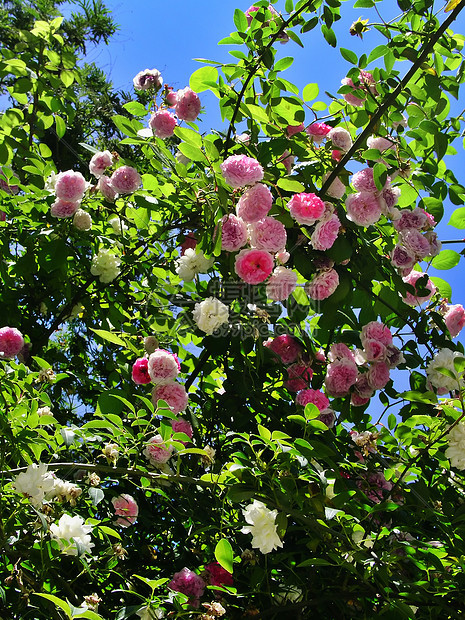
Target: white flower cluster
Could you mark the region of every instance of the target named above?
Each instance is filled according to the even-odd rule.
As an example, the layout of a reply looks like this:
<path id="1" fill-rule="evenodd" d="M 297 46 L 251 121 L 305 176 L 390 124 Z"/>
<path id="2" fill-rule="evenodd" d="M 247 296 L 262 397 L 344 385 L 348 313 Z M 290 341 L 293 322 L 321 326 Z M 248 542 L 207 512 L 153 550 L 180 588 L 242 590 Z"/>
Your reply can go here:
<path id="1" fill-rule="evenodd" d="M 434 387 L 438 389 L 439 393 L 443 394 L 447 392 L 456 390 L 464 386 L 463 374 L 456 371 L 453 361 L 457 358 L 463 358 L 462 354 L 456 351 L 453 351 L 447 348 L 443 348 L 438 351 L 427 366 L 426 371 L 428 382 Z M 453 376 L 441 372 L 442 368 L 450 372 Z"/>
<path id="2" fill-rule="evenodd" d="M 108 222 L 111 226 L 113 230 L 116 235 L 121 235 L 126 231 L 128 230 L 128 226 L 117 216 L 113 216 Z"/>
<path id="3" fill-rule="evenodd" d="M 196 250 L 192 248 L 187 248 L 183 256 L 176 260 L 176 272 L 180 278 L 186 282 L 192 281 L 198 273 L 205 273 L 214 265 L 214 258 L 208 259 L 200 252 L 196 252 Z"/>
<path id="4" fill-rule="evenodd" d="M 82 494 L 82 489 L 73 483 L 57 478 L 53 473 L 48 471 L 47 465 L 43 463 L 29 465 L 26 471 L 19 474 L 13 482 L 13 487 L 15 491 L 27 497 L 35 507 L 40 507 L 45 500 L 50 500 L 55 498 L 61 502 L 69 501 L 71 505 L 75 505 L 77 498 Z M 48 409 L 48 415 L 51 410 L 47 407 L 42 409 Z"/>
<path id="5" fill-rule="evenodd" d="M 210 297 L 199 303 L 196 304 L 193 312 L 193 318 L 199 329 L 210 335 L 217 329 L 229 321 L 229 310 L 227 306 L 214 297 Z"/>
<path id="6" fill-rule="evenodd" d="M 252 547 L 257 548 L 264 554 L 270 553 L 271 551 L 283 546 L 283 544 L 277 533 L 277 527 L 275 523 L 277 514 L 277 510 L 269 510 L 264 503 L 258 500 L 254 500 L 247 508 L 243 509 L 242 512 L 246 521 L 250 525 L 242 528 L 241 532 L 245 534 L 253 534 Z"/>
<path id="7" fill-rule="evenodd" d="M 90 214 L 82 209 L 78 209 L 75 213 L 73 217 L 73 225 L 79 230 L 83 231 L 87 231 L 91 230 L 92 226 L 92 220 Z"/>
<path id="8" fill-rule="evenodd" d="M 85 553 L 90 553 L 94 545 L 91 540 L 92 525 L 84 525 L 84 520 L 79 516 L 72 517 L 67 514 L 63 514 L 57 524 L 51 524 L 50 529 L 52 538 L 58 541 L 59 546 L 63 553 L 70 555 L 81 555 Z"/>
<path id="9" fill-rule="evenodd" d="M 465 468 L 465 422 L 461 422 L 454 427 L 453 427 L 448 436 L 449 441 L 449 445 L 445 453 L 446 458 L 450 459 L 451 466 L 464 470 Z"/>
<path id="10" fill-rule="evenodd" d="M 108 249 L 102 249 L 93 257 L 92 262 L 91 271 L 92 275 L 99 276 L 100 282 L 104 283 L 108 283 L 114 280 L 120 273 L 119 267 L 121 263 L 121 259 L 115 255 Z"/>

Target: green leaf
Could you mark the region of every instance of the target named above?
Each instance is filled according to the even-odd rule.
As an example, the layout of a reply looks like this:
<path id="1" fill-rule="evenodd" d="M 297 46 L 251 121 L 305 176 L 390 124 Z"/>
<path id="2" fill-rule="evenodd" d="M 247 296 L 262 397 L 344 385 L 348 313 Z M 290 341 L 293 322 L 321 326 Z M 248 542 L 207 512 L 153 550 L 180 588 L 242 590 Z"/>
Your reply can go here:
<path id="1" fill-rule="evenodd" d="M 452 290 L 450 285 L 444 280 L 440 278 L 431 276 L 430 278 L 434 285 L 437 287 L 440 297 L 447 299 L 450 302 L 452 294 Z"/>
<path id="2" fill-rule="evenodd" d="M 277 182 L 277 186 L 282 190 L 296 193 L 300 193 L 305 191 L 305 186 L 298 181 L 291 179 L 281 177 Z"/>
<path id="3" fill-rule="evenodd" d="M 174 134 L 178 137 L 184 142 L 195 146 L 201 149 L 202 145 L 202 139 L 199 133 L 189 128 L 181 127 L 175 127 Z"/>
<path id="4" fill-rule="evenodd" d="M 357 55 L 352 51 L 344 48 L 340 48 L 340 52 L 343 58 L 350 63 L 354 65 L 357 65 L 358 59 Z"/>
<path id="5" fill-rule="evenodd" d="M 387 169 L 385 165 L 381 163 L 376 163 L 373 169 L 373 178 L 377 189 L 380 191 L 382 190 L 386 183 L 388 174 Z"/>
<path id="6" fill-rule="evenodd" d="M 288 68 L 293 64 L 294 60 L 292 57 L 285 57 L 281 59 L 275 64 L 274 70 L 277 71 L 283 71 Z"/>
<path id="7" fill-rule="evenodd" d="M 230 573 L 233 574 L 233 550 L 231 545 L 227 539 L 221 539 L 216 545 L 214 554 L 216 559 L 221 566 Z"/>
<path id="8" fill-rule="evenodd" d="M 117 345 L 121 346 L 126 347 L 125 342 L 118 336 L 115 333 L 105 330 L 89 328 L 95 333 L 102 339 Z"/>
<path id="9" fill-rule="evenodd" d="M 69 604 L 65 601 L 51 594 L 41 593 L 34 592 L 33 594 L 37 596 L 41 597 L 55 604 L 55 606 L 63 610 L 66 615 L 70 620 L 72 618 L 71 614 L 71 610 Z"/>
<path id="10" fill-rule="evenodd" d="M 321 30 L 325 39 L 330 46 L 332 47 L 336 47 L 337 43 L 336 35 L 332 29 L 327 27 L 324 23 L 321 27 Z"/>
<path id="11" fill-rule="evenodd" d="M 117 539 L 121 540 L 121 536 L 120 535 L 117 531 L 112 528 L 100 524 L 98 529 L 108 535 Z"/>
<path id="12" fill-rule="evenodd" d="M 465 207 L 461 207 L 454 210 L 448 224 L 456 228 L 461 229 L 465 229 Z"/>
<path id="13" fill-rule="evenodd" d="M 134 101 L 131 101 L 127 103 L 122 106 L 131 114 L 135 116 L 141 117 L 145 117 L 146 116 L 148 112 L 144 105 L 138 102 Z"/>
<path id="14" fill-rule="evenodd" d="M 437 398 L 434 392 L 425 392 L 409 391 L 404 392 L 398 395 L 405 400 L 412 402 L 418 402 L 430 404 L 437 404 Z"/>
<path id="15" fill-rule="evenodd" d="M 248 27 L 248 23 L 247 19 L 245 15 L 241 10 L 236 8 L 234 12 L 234 23 L 236 27 L 239 32 L 244 32 L 246 31 Z"/>
<path id="16" fill-rule="evenodd" d="M 460 254 L 452 250 L 442 250 L 437 256 L 433 258 L 431 265 L 435 268 L 441 270 L 445 270 L 450 269 L 454 267 L 459 263 L 460 259 Z"/>
<path id="17" fill-rule="evenodd" d="M 55 115 L 55 121 L 56 133 L 59 138 L 61 138 L 65 135 L 66 131 L 66 124 L 62 117 L 58 116 L 60 115 Z"/>
<path id="18" fill-rule="evenodd" d="M 317 97 L 319 93 L 319 88 L 317 83 L 308 83 L 304 88 L 302 93 L 302 97 L 303 101 L 311 101 Z"/>
<path id="19" fill-rule="evenodd" d="M 370 52 L 370 53 L 367 60 L 367 64 L 369 64 L 375 60 L 386 54 L 389 48 L 385 45 L 380 45 L 376 47 Z"/>
<path id="20" fill-rule="evenodd" d="M 204 162 L 206 159 L 204 154 L 201 149 L 197 147 L 186 143 L 182 143 L 178 145 L 178 150 L 190 160 L 195 161 L 200 161 Z"/>
<path id="21" fill-rule="evenodd" d="M 212 82 L 216 83 L 218 79 L 218 70 L 214 67 L 209 66 L 205 66 L 200 68 L 193 73 L 190 78 L 189 85 L 191 89 L 197 93 L 202 92 L 206 90 L 211 89 L 211 84 Z"/>
<path id="22" fill-rule="evenodd" d="M 463 0 L 450 0 L 446 6 L 444 10 L 445 12 L 449 12 L 456 8 L 461 2 Z"/>

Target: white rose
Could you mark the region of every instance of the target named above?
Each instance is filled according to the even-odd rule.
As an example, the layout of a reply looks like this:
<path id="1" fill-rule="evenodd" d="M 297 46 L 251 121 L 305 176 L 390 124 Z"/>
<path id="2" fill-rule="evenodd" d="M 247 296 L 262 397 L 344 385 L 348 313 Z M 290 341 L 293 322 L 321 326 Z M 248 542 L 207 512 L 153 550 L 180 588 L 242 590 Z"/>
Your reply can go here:
<path id="1" fill-rule="evenodd" d="M 183 256 L 176 260 L 176 272 L 181 279 L 187 282 L 191 282 L 198 273 L 205 273 L 214 265 L 214 258 L 210 259 L 206 258 L 203 253 L 199 252 L 192 248 L 188 248 L 185 252 Z"/>
<path id="2" fill-rule="evenodd" d="M 210 297 L 200 303 L 196 303 L 193 313 L 193 318 L 199 329 L 210 335 L 218 328 L 229 321 L 229 310 L 227 306 L 214 297 Z"/>
<path id="3" fill-rule="evenodd" d="M 459 373 L 455 370 L 454 361 L 457 358 L 463 358 L 462 354 L 456 351 L 451 351 L 448 347 L 438 351 L 427 366 L 426 371 L 427 377 L 432 386 L 438 389 L 443 393 L 458 389 L 464 385 L 463 378 L 463 373 Z M 446 369 L 452 373 L 453 377 L 442 373 L 439 369 Z"/>
<path id="4" fill-rule="evenodd" d="M 30 464 L 25 472 L 20 473 L 13 482 L 13 486 L 15 490 L 29 498 L 31 503 L 37 507 L 41 505 L 44 500 L 45 496 L 54 486 L 54 478 L 52 472 L 47 472 L 47 465 L 43 463 L 37 464 Z"/>
<path id="5" fill-rule="evenodd" d="M 91 271 L 92 275 L 100 276 L 98 277 L 102 283 L 108 283 L 115 279 L 120 273 L 119 267 L 122 260 L 107 249 L 102 249 L 93 257 L 92 262 Z"/>
<path id="6" fill-rule="evenodd" d="M 251 525 L 243 527 L 241 532 L 245 534 L 251 533 L 253 537 L 252 542 L 252 548 L 257 548 L 264 554 L 270 553 L 271 551 L 283 546 L 283 544 L 277 533 L 277 527 L 275 523 L 277 514 L 277 510 L 269 510 L 263 502 L 255 500 L 248 507 L 242 510 L 245 520 Z"/>
<path id="7" fill-rule="evenodd" d="M 114 216 L 107 222 L 112 226 L 113 230 L 116 235 L 120 235 L 124 233 L 128 228 L 128 227 L 118 216 Z"/>
<path id="8" fill-rule="evenodd" d="M 465 469 L 465 423 L 460 421 L 450 432 L 448 436 L 449 441 L 449 445 L 445 453 L 446 457 L 450 460 L 451 466 L 460 469 Z"/>
<path id="9" fill-rule="evenodd" d="M 78 230 L 85 231 L 89 231 L 92 227 L 92 220 L 90 214 L 82 209 L 78 209 L 73 217 L 73 224 Z"/>
<path id="10" fill-rule="evenodd" d="M 67 514 L 63 514 L 58 523 L 50 526 L 52 538 L 58 540 L 59 545 L 62 552 L 68 555 L 78 555 L 78 544 L 83 553 L 90 553 L 94 545 L 91 540 L 92 525 L 84 525 L 84 520 L 79 516 L 72 517 Z"/>

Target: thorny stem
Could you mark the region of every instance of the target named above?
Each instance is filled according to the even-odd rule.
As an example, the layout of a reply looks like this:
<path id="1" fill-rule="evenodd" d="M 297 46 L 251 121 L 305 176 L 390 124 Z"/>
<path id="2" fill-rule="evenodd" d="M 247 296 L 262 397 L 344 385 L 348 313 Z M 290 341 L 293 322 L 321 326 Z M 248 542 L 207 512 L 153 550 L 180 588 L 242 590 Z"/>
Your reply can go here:
<path id="1" fill-rule="evenodd" d="M 416 60 L 394 90 L 386 98 L 373 114 L 365 128 L 349 150 L 341 159 L 332 171 L 324 183 L 320 191 L 318 192 L 320 196 L 324 196 L 328 188 L 348 162 L 370 134 L 387 108 L 392 105 L 425 60 L 437 42 L 451 24 L 457 17 L 465 5 L 465 1 L 462 0 L 450 15 L 424 45 Z"/>

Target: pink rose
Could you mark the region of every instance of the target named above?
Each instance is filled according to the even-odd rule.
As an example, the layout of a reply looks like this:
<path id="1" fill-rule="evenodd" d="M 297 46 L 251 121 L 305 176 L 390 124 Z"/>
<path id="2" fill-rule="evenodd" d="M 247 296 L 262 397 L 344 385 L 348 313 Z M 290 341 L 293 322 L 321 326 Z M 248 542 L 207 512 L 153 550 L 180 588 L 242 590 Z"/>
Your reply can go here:
<path id="1" fill-rule="evenodd" d="M 377 222 L 381 215 L 381 209 L 379 200 L 375 194 L 367 192 L 360 192 L 358 193 L 349 195 L 346 200 L 347 217 L 357 225 L 360 226 L 369 226 Z"/>
<path id="2" fill-rule="evenodd" d="M 183 88 L 185 89 L 178 90 L 176 99 L 175 112 L 178 117 L 182 120 L 192 122 L 196 120 L 200 112 L 201 104 L 199 96 L 188 87 Z"/>
<path id="3" fill-rule="evenodd" d="M 18 329 L 6 326 L 0 329 L 0 357 L 8 359 L 15 357 L 22 349 L 25 345 L 23 337 L 21 333 Z"/>
<path id="4" fill-rule="evenodd" d="M 227 571 L 217 562 L 211 562 L 204 567 L 207 572 L 207 576 L 209 585 L 216 586 L 233 586 L 233 582 L 234 583 L 232 574 Z"/>
<path id="5" fill-rule="evenodd" d="M 307 389 L 313 376 L 313 371 L 311 367 L 304 363 L 294 363 L 287 368 L 289 379 L 283 384 L 289 391 L 298 392 Z"/>
<path id="6" fill-rule="evenodd" d="M 458 335 L 465 325 L 465 310 L 461 304 L 452 305 L 447 303 L 446 307 L 446 311 L 444 315 L 444 320 L 447 328 L 451 336 L 454 338 Z"/>
<path id="7" fill-rule="evenodd" d="M 162 400 L 166 402 L 173 413 L 177 414 L 186 409 L 188 404 L 188 395 L 184 387 L 177 383 L 168 383 L 170 384 L 156 386 L 152 391 L 152 402 L 156 407 L 158 400 Z"/>
<path id="8" fill-rule="evenodd" d="M 359 374 L 356 381 L 354 391 L 358 394 L 360 398 L 369 400 L 374 394 L 374 390 L 368 382 L 367 373 Z"/>
<path id="9" fill-rule="evenodd" d="M 313 279 L 313 280 L 305 285 L 305 291 L 311 299 L 319 301 L 327 298 L 333 294 L 339 285 L 339 274 L 333 269 L 328 269 L 330 270 L 319 272 Z"/>
<path id="10" fill-rule="evenodd" d="M 291 125 L 288 126 L 286 130 L 288 137 L 291 137 L 301 132 L 305 129 L 305 127 L 303 123 L 300 124 L 295 126 Z"/>
<path id="11" fill-rule="evenodd" d="M 336 420 L 336 416 L 334 410 L 330 408 L 325 408 L 327 409 L 322 410 L 320 414 L 317 419 L 318 420 L 322 422 L 329 428 L 333 428 Z"/>
<path id="12" fill-rule="evenodd" d="M 349 348 L 346 344 L 342 343 L 336 343 L 332 344 L 328 353 L 328 359 L 331 363 L 337 360 L 341 360 L 346 358 L 354 362 L 355 362 L 355 357 L 353 352 Z"/>
<path id="13" fill-rule="evenodd" d="M 343 197 L 346 191 L 346 187 L 339 177 L 336 177 L 331 183 L 327 189 L 326 192 L 327 195 L 333 198 L 340 199 Z M 329 176 L 330 176 L 330 172 L 324 174 L 324 175 L 322 180 L 324 184 Z"/>
<path id="14" fill-rule="evenodd" d="M 106 151 L 100 152 L 95 153 L 91 159 L 89 165 L 89 170 L 96 178 L 100 178 L 104 173 L 106 169 L 113 164 L 113 156 L 107 149 Z"/>
<path id="15" fill-rule="evenodd" d="M 413 287 L 416 293 L 412 294 L 409 290 L 406 295 L 403 299 L 404 303 L 413 306 L 418 306 L 429 300 L 435 293 L 437 289 L 424 272 L 413 271 L 403 278 L 404 283 Z M 421 286 L 421 289 L 426 289 L 429 293 L 425 296 L 419 296 L 416 291 L 420 289 L 420 285 L 417 286 L 417 281 L 422 278 L 426 278 L 426 283 Z"/>
<path id="16" fill-rule="evenodd" d="M 315 193 L 300 193 L 293 196 L 287 204 L 291 215 L 299 224 L 306 224 L 310 225 L 315 223 L 323 214 L 325 210 L 325 204 Z"/>
<path id="17" fill-rule="evenodd" d="M 347 151 L 351 148 L 352 144 L 352 139 L 350 133 L 345 129 L 341 127 L 335 127 L 328 133 L 328 137 L 331 141 L 333 145 L 337 149 L 341 151 Z"/>
<path id="18" fill-rule="evenodd" d="M 393 341 L 393 338 L 389 328 L 381 322 L 375 321 L 371 321 L 363 326 L 361 330 L 360 338 L 362 343 L 362 346 L 366 346 L 367 341 L 372 340 L 377 340 L 385 346 L 391 345 Z"/>
<path id="19" fill-rule="evenodd" d="M 110 181 L 112 188 L 119 194 L 130 194 L 136 191 L 141 184 L 141 178 L 138 172 L 130 166 L 124 165 L 113 172 Z"/>
<path id="20" fill-rule="evenodd" d="M 71 217 L 77 212 L 80 207 L 81 202 L 76 202 L 66 201 L 59 198 L 51 205 L 50 214 L 54 217 L 61 219 Z"/>
<path id="21" fill-rule="evenodd" d="M 384 361 L 387 356 L 387 347 L 378 340 L 369 340 L 371 339 L 365 341 L 364 349 L 364 353 L 365 357 L 368 362 L 373 362 Z"/>
<path id="22" fill-rule="evenodd" d="M 422 230 L 427 222 L 425 211 L 417 207 L 412 211 L 403 208 L 400 212 L 400 217 L 393 224 L 397 231 L 402 231 L 414 228 L 418 230 Z"/>
<path id="23" fill-rule="evenodd" d="M 220 167 L 224 178 L 229 185 L 234 188 L 239 188 L 255 184 L 263 179 L 264 172 L 262 167 L 256 159 L 243 155 L 234 155 L 229 157 L 222 163 Z"/>
<path id="24" fill-rule="evenodd" d="M 171 420 L 172 430 L 173 428 L 173 433 L 183 433 L 192 440 L 193 434 L 193 429 L 191 425 L 188 421 L 181 418 L 176 419 L 178 420 Z M 186 444 L 185 442 L 181 442 L 182 443 Z"/>
<path id="25" fill-rule="evenodd" d="M 305 130 L 308 136 L 312 139 L 315 144 L 320 144 L 329 133 L 331 131 L 332 127 L 324 123 L 320 122 L 315 122 L 308 126 Z"/>
<path id="26" fill-rule="evenodd" d="M 133 79 L 133 84 L 135 89 L 140 90 L 147 90 L 151 88 L 155 89 L 157 91 L 160 89 L 163 83 L 163 80 L 160 73 L 157 69 L 147 69 L 143 71 L 140 71 Z"/>
<path id="27" fill-rule="evenodd" d="M 57 198 L 67 202 L 73 202 L 75 203 L 81 201 L 84 195 L 87 185 L 85 179 L 81 173 L 69 170 L 64 172 L 59 173 L 56 178 L 55 191 Z"/>
<path id="28" fill-rule="evenodd" d="M 251 23 L 253 18 L 253 13 L 259 11 L 261 7 L 256 7 L 252 5 L 252 6 L 248 8 L 245 12 L 245 15 L 247 19 L 247 20 L 249 27 Z M 275 17 L 279 16 L 279 15 L 275 8 L 271 5 L 270 5 L 265 8 L 273 15 L 271 16 Z M 269 22 L 265 22 L 265 26 L 269 24 Z"/>
<path id="29" fill-rule="evenodd" d="M 340 221 L 337 215 L 332 215 L 329 219 L 318 222 L 311 237 L 310 242 L 314 249 L 324 251 L 331 248 L 337 238 L 341 225 Z"/>
<path id="30" fill-rule="evenodd" d="M 352 176 L 351 182 L 353 186 L 357 192 L 370 192 L 374 193 L 378 191 L 378 190 L 374 181 L 374 173 L 373 168 L 368 167 L 359 171 Z"/>
<path id="31" fill-rule="evenodd" d="M 164 385 L 175 382 L 174 381 L 179 374 L 180 366 L 177 356 L 163 349 L 158 349 L 150 355 L 148 361 L 148 372 L 153 383 L 157 385 Z"/>
<path id="32" fill-rule="evenodd" d="M 121 494 L 120 496 L 112 498 L 112 503 L 115 510 L 115 515 L 119 517 L 114 523 L 123 527 L 128 527 L 136 522 L 138 514 L 138 504 L 130 494 Z"/>
<path id="33" fill-rule="evenodd" d="M 309 403 L 313 404 L 318 408 L 320 412 L 328 408 L 329 406 L 329 400 L 325 394 L 319 390 L 315 390 L 310 388 L 302 390 L 297 394 L 296 401 L 297 404 L 304 407 Z"/>
<path id="34" fill-rule="evenodd" d="M 367 380 L 369 385 L 375 390 L 379 390 L 385 387 L 388 382 L 390 378 L 390 369 L 388 365 L 384 362 L 380 362 L 372 364 L 366 374 Z"/>
<path id="35" fill-rule="evenodd" d="M 158 434 L 150 439 L 146 447 L 143 452 L 144 456 L 149 460 L 152 465 L 157 466 L 165 464 L 171 457 L 173 450 L 173 445 L 166 445 L 161 435 Z"/>
<path id="36" fill-rule="evenodd" d="M 175 573 L 172 579 L 168 584 L 168 588 L 182 593 L 189 597 L 189 604 L 197 608 L 200 604 L 200 597 L 203 595 L 205 587 L 205 582 L 199 575 L 185 567 L 179 572 Z"/>
<path id="37" fill-rule="evenodd" d="M 438 237 L 437 233 L 433 231 L 428 231 L 424 234 L 424 238 L 428 241 L 429 245 L 429 251 L 427 255 L 433 257 L 437 256 L 441 250 L 442 244 Z"/>
<path id="38" fill-rule="evenodd" d="M 198 242 L 196 237 L 195 236 L 194 232 L 190 231 L 185 237 L 184 241 L 183 242 L 180 246 L 181 250 L 181 256 L 185 256 L 184 255 L 187 249 L 195 249 L 196 246 Z"/>
<path id="39" fill-rule="evenodd" d="M 358 374 L 358 368 L 354 361 L 353 361 L 348 358 L 344 358 L 328 364 L 327 373 L 325 380 L 326 391 L 333 397 L 341 397 L 347 394 L 351 386 L 355 384 Z"/>
<path id="40" fill-rule="evenodd" d="M 410 250 L 402 245 L 397 244 L 394 248 L 391 253 L 391 262 L 394 267 L 401 269 L 403 275 L 407 275 L 407 272 L 411 271 L 417 260 L 414 253 Z"/>
<path id="41" fill-rule="evenodd" d="M 247 225 L 241 218 L 231 214 L 222 217 L 222 235 L 221 246 L 223 250 L 233 252 L 238 250 L 244 246 L 247 242 L 248 234 Z"/>
<path id="42" fill-rule="evenodd" d="M 286 150 L 278 161 L 282 163 L 285 167 L 288 174 L 290 174 L 295 160 L 294 155 L 290 154 L 288 150 Z"/>
<path id="43" fill-rule="evenodd" d="M 364 397 L 360 396 L 357 392 L 353 392 L 351 396 L 351 405 L 356 406 L 363 406 L 369 402 L 370 401 L 370 397 Z"/>
<path id="44" fill-rule="evenodd" d="M 351 92 L 347 93 L 344 93 L 343 96 L 347 103 L 356 107 L 363 107 L 365 103 L 365 97 L 363 98 L 358 97 Z M 341 80 L 341 84 L 344 86 L 350 86 L 354 91 L 357 88 L 351 78 L 346 77 Z M 359 91 L 364 88 L 360 85 Z"/>
<path id="45" fill-rule="evenodd" d="M 382 137 L 371 136 L 371 137 L 367 139 L 367 145 L 368 149 L 378 149 L 381 153 L 394 147 L 394 142 L 388 138 Z"/>
<path id="46" fill-rule="evenodd" d="M 273 200 L 272 195 L 268 187 L 262 184 L 256 184 L 244 192 L 238 202 L 236 215 L 248 223 L 252 223 L 261 220 L 267 215 L 271 208 Z"/>
<path id="47" fill-rule="evenodd" d="M 155 136 L 164 139 L 173 136 L 174 130 L 177 125 L 177 122 L 174 116 L 168 111 L 164 109 L 160 109 L 153 113 L 149 121 L 149 126 L 152 130 Z"/>
<path id="48" fill-rule="evenodd" d="M 274 352 L 281 360 L 282 364 L 290 364 L 296 361 L 302 350 L 301 344 L 293 337 L 287 334 L 283 334 L 272 339 L 270 339 L 264 342 L 264 346 Z"/>
<path id="49" fill-rule="evenodd" d="M 286 228 L 280 221 L 270 217 L 267 217 L 252 224 L 250 228 L 250 241 L 252 246 L 258 249 L 265 250 L 269 252 L 274 253 L 284 249 L 286 244 L 287 238 Z"/>
<path id="50" fill-rule="evenodd" d="M 263 250 L 253 249 L 243 249 L 235 256 L 235 272 L 243 281 L 249 284 L 259 284 L 268 278 L 271 274 L 273 269 L 274 263 L 273 257 L 270 253 Z"/>
<path id="51" fill-rule="evenodd" d="M 421 260 L 430 254 L 430 244 L 427 238 L 419 231 L 416 229 L 412 228 L 410 229 L 404 229 L 399 235 L 400 242 L 405 248 L 419 260 Z"/>
<path id="52" fill-rule="evenodd" d="M 114 202 L 117 196 L 117 193 L 111 184 L 111 179 L 104 175 L 99 178 L 97 185 L 97 188 L 102 194 L 106 200 L 110 202 Z"/>
<path id="53" fill-rule="evenodd" d="M 295 272 L 282 266 L 278 266 L 274 271 L 269 280 L 266 286 L 266 293 L 268 298 L 274 301 L 282 301 L 288 298 L 295 289 L 296 289 L 298 276 Z"/>
<path id="54" fill-rule="evenodd" d="M 138 358 L 134 364 L 132 370 L 132 380 L 137 384 L 147 384 L 151 382 L 151 379 L 148 370 L 148 358 Z"/>

